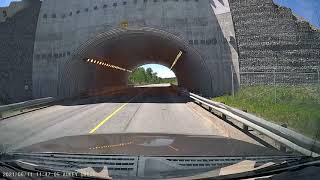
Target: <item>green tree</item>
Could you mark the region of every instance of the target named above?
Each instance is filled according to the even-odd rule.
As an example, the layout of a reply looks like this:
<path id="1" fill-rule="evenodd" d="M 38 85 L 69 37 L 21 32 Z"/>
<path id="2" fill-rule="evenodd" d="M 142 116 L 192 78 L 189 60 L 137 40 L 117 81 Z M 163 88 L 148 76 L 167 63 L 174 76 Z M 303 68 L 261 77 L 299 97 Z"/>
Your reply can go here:
<path id="1" fill-rule="evenodd" d="M 157 73 L 155 72 L 150 68 L 145 69 L 141 67 L 140 67 L 133 71 L 129 77 L 129 83 L 135 85 L 153 84 L 166 83 L 170 83 L 177 84 L 177 79 L 175 78 L 162 78 L 158 77 Z"/>
<path id="2" fill-rule="evenodd" d="M 142 84 L 147 81 L 146 73 L 144 69 L 145 68 L 140 67 L 138 68 L 133 72 L 131 74 L 129 77 L 129 82 L 132 84 Z"/>
<path id="3" fill-rule="evenodd" d="M 153 79 L 153 70 L 151 68 L 147 68 L 146 71 L 146 79 L 147 77 L 146 82 L 148 83 L 152 83 Z"/>

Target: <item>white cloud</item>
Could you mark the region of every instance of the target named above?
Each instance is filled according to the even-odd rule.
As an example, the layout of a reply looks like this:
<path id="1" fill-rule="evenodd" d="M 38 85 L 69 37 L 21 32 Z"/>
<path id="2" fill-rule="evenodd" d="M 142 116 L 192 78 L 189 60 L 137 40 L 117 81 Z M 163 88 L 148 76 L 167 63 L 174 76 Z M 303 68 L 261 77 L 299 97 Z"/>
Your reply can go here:
<path id="1" fill-rule="evenodd" d="M 158 76 L 159 77 L 163 78 L 167 78 L 176 77 L 173 71 L 172 71 L 167 67 L 162 65 L 156 64 L 149 64 L 141 66 L 146 69 L 149 68 L 150 68 L 154 71 L 152 72 L 156 72 Z"/>
<path id="2" fill-rule="evenodd" d="M 158 76 L 158 77 L 165 78 L 170 78 L 175 77 L 175 74 L 171 71 L 164 70 L 164 71 L 157 72 Z"/>

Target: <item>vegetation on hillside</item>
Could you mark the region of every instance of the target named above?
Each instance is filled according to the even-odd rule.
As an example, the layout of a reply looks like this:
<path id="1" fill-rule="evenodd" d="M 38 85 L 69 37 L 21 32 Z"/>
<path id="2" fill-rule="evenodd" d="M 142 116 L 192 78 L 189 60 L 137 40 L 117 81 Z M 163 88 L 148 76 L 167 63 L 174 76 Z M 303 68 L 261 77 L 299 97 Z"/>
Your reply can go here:
<path id="1" fill-rule="evenodd" d="M 129 77 L 129 84 L 138 85 L 154 84 L 167 83 L 177 84 L 177 79 L 175 78 L 162 78 L 158 77 L 157 73 L 155 72 L 150 68 L 145 69 L 141 67 L 140 67 L 133 71 Z"/>
<path id="2" fill-rule="evenodd" d="M 234 97 L 230 96 L 225 96 L 214 98 L 215 101 L 222 102 L 226 104 L 249 112 L 279 124 L 286 124 L 288 127 L 308 136 L 320 140 L 320 87 L 314 86 L 253 86 L 243 88 L 236 93 Z"/>

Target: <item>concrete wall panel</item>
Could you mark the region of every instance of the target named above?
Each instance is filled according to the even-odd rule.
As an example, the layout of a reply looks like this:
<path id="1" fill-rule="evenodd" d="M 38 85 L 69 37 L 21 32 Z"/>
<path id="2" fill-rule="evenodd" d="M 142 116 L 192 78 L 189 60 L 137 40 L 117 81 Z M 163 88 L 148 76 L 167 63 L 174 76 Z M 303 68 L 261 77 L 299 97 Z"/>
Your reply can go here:
<path id="1" fill-rule="evenodd" d="M 0 103 L 13 103 L 28 100 L 32 98 L 32 73 L 33 53 L 38 15 L 40 8 L 40 2 L 28 0 L 23 0 L 25 1 L 11 3 L 9 7 L 0 8 L 0 12 L 1 16 L 0 21 Z M 3 11 L 7 12 L 5 18 L 3 12 Z"/>
<path id="2" fill-rule="evenodd" d="M 178 37 L 184 43 L 188 44 L 198 51 L 204 61 L 198 64 L 198 68 L 194 67 L 188 67 L 181 78 L 192 78 L 189 74 L 193 74 L 195 70 L 200 71 L 205 67 L 205 73 L 197 75 L 197 81 L 193 80 L 196 84 L 193 83 L 193 89 L 207 96 L 213 96 L 222 94 L 230 91 L 231 83 L 231 66 L 238 70 L 238 59 L 237 54 L 229 42 L 234 35 L 233 25 L 228 2 L 225 0 L 216 1 L 206 0 L 175 1 L 171 0 L 166 1 L 140 0 L 115 1 L 111 0 L 43 0 L 39 16 L 36 39 L 34 51 L 33 80 L 33 97 L 55 96 L 59 96 L 59 83 L 66 77 L 61 77 L 63 70 L 69 73 L 70 78 L 75 78 L 73 73 L 77 74 L 77 69 L 82 65 L 74 66 L 75 69 L 65 68 L 73 63 L 67 63 L 72 60 L 76 55 L 77 49 L 90 39 L 94 39 L 98 35 L 119 27 L 122 22 L 128 22 L 130 28 L 149 27 L 161 30 Z M 117 81 L 110 84 L 122 82 L 127 82 L 125 73 Z M 87 72 L 82 74 L 84 79 L 88 79 L 92 70 L 82 70 Z M 138 64 L 151 62 L 153 59 L 143 59 L 136 63 Z M 107 73 L 111 79 L 105 78 L 100 79 L 100 81 L 107 80 L 112 81 L 111 77 L 117 74 Z M 208 86 L 207 79 L 211 79 L 209 84 L 220 84 L 213 86 Z M 97 56 L 102 55 L 96 50 Z M 187 80 L 181 80 L 187 84 Z M 83 82 L 77 84 L 87 84 Z M 162 60 L 163 63 L 168 60 Z M 50 83 L 50 89 L 47 84 Z M 71 90 L 76 87 L 70 87 Z M 46 60 L 50 59 L 50 63 Z M 50 74 L 44 72 L 50 72 Z"/>

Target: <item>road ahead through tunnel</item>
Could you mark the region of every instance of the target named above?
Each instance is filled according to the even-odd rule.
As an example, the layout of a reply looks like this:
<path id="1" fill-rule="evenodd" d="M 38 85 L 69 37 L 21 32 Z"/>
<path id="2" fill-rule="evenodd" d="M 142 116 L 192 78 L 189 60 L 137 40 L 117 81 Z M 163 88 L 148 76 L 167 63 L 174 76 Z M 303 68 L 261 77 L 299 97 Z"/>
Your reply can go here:
<path id="1" fill-rule="evenodd" d="M 4 142 L 9 149 L 14 149 L 55 138 L 66 136 L 89 134 L 90 132 L 95 134 L 136 132 L 155 133 L 189 134 L 198 135 L 222 135 L 223 133 L 210 119 L 204 118 L 192 108 L 190 100 L 183 96 L 179 96 L 175 88 L 170 87 L 139 87 L 126 89 L 112 95 L 92 97 L 80 99 L 72 102 L 68 102 L 25 114 L 0 121 L 0 142 Z"/>

